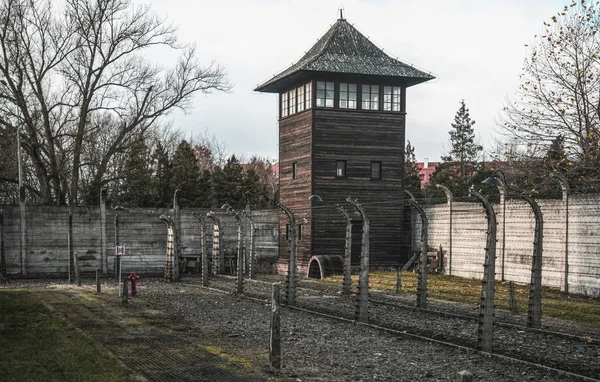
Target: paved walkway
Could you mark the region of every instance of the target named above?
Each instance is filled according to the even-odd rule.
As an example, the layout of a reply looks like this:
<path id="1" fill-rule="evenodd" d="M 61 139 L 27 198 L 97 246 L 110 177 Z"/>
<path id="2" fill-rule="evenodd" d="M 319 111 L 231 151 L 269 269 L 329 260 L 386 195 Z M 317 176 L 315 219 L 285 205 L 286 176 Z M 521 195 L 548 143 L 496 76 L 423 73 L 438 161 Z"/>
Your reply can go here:
<path id="1" fill-rule="evenodd" d="M 168 333 L 163 329 L 142 325 L 133 318 L 123 320 L 111 313 L 111 308 L 104 306 L 96 306 L 71 300 L 79 298 L 74 296 L 66 297 L 59 302 L 54 301 L 51 306 L 66 315 L 67 319 L 95 340 L 103 345 L 128 367 L 151 381 L 230 381 L 249 382 L 266 380 L 257 376 L 248 375 L 248 371 L 239 366 L 205 350 L 184 338 L 183 334 L 173 333 Z"/>

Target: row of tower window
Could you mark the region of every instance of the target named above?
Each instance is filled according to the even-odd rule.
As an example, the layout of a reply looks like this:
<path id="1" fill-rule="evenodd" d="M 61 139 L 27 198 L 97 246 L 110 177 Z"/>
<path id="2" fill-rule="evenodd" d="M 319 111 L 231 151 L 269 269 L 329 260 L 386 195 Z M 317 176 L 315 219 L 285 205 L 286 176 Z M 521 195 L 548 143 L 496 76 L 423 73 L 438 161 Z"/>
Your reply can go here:
<path id="1" fill-rule="evenodd" d="M 338 83 L 337 90 L 337 98 L 335 97 L 336 93 L 336 82 L 317 81 L 316 86 L 315 107 L 335 108 L 337 103 L 337 107 L 343 109 L 374 110 L 378 110 L 400 112 L 401 102 L 401 86 L 360 85 L 348 83 Z M 280 94 L 281 102 L 281 117 L 285 117 L 312 108 L 312 85 L 310 82 L 301 86 Z"/>
<path id="2" fill-rule="evenodd" d="M 382 161 L 371 161 L 371 179 L 382 179 Z M 336 172 L 335 176 L 339 178 L 343 178 L 347 177 L 347 164 L 345 160 L 336 160 Z M 298 173 L 298 163 L 293 161 L 292 168 L 292 179 L 297 179 Z"/>

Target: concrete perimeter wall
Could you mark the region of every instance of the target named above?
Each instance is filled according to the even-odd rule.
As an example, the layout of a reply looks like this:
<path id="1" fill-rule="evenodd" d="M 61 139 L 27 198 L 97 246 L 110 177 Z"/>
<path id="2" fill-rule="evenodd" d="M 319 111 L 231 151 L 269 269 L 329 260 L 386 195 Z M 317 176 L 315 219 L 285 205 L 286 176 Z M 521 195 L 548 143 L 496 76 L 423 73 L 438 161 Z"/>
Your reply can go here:
<path id="1" fill-rule="evenodd" d="M 566 232 L 567 230 L 566 205 L 564 200 L 536 200 L 540 206 L 543 216 L 543 250 L 542 279 L 543 285 L 565 289 L 565 278 L 567 278 L 569 292 L 591 296 L 600 296 L 600 195 L 571 195 L 569 199 L 568 234 L 568 249 Z M 525 201 L 518 199 L 507 199 L 506 204 L 506 228 L 503 234 L 503 204 L 493 205 L 497 218 L 497 239 L 496 278 L 501 280 L 503 271 L 505 280 L 523 283 L 530 283 L 532 261 L 535 219 L 531 208 Z M 473 278 L 482 278 L 487 225 L 483 207 L 478 203 L 454 202 L 453 207 L 452 230 L 452 275 Z M 450 227 L 449 204 L 438 204 L 431 206 L 424 206 L 430 224 L 428 242 L 429 248 L 437 248 L 441 245 L 445 253 L 446 275 L 449 271 Z M 416 228 L 413 233 L 413 248 L 417 248 L 420 237 L 420 226 L 418 219 L 414 219 Z M 503 237 L 506 244 L 504 252 L 504 270 L 502 269 Z M 568 252 L 568 270 L 565 260 Z"/>
<path id="2" fill-rule="evenodd" d="M 102 255 L 101 244 L 101 213 L 99 208 L 46 206 L 26 206 L 26 254 L 23 266 L 27 277 L 67 277 L 69 266 L 68 243 L 68 230 L 69 212 L 73 213 L 73 251 L 77 256 L 83 272 L 94 272 L 98 268 L 104 268 L 107 273 L 112 274 L 115 268 L 115 222 L 117 211 L 106 210 L 106 251 Z M 163 209 L 144 209 L 138 208 L 118 212 L 119 218 L 119 244 L 126 246 L 126 255 L 122 261 L 123 271 L 144 274 L 160 275 L 164 273 L 167 233 L 166 225 L 158 218 L 162 214 L 173 216 L 173 210 Z M 278 252 L 278 211 L 253 211 L 252 215 L 255 223 L 255 247 L 256 255 L 259 260 L 276 261 Z M 22 269 L 19 242 L 19 206 L 0 206 L 3 213 L 4 247 L 7 275 L 22 275 Z M 205 217 L 209 209 L 180 209 L 181 249 L 182 254 L 201 254 L 200 222 L 191 215 L 195 212 Z M 221 221 L 223 254 L 235 254 L 237 245 L 237 228 L 234 218 L 215 210 Z M 207 251 L 211 257 L 212 241 L 212 223 L 206 223 Z M 245 226 L 247 233 L 249 225 Z"/>

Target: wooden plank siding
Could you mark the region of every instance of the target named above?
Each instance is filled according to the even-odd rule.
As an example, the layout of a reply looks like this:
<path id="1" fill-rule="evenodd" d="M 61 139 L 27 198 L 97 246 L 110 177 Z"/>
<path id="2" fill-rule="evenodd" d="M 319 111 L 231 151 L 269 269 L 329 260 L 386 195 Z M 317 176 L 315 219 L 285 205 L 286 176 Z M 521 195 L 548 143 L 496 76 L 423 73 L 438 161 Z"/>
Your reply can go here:
<path id="1" fill-rule="evenodd" d="M 313 130 L 313 192 L 319 190 L 329 203 L 343 203 L 348 196 L 358 199 L 359 203 L 363 204 L 371 223 L 370 262 L 376 266 L 388 266 L 395 265 L 406 260 L 401 257 L 401 210 L 404 152 L 404 131 L 405 117 L 403 113 L 399 113 L 327 109 L 314 109 Z M 313 204 L 312 239 L 312 254 L 344 254 L 344 220 L 332 211 Z M 371 161 L 381 161 L 382 179 L 371 179 Z M 336 160 L 346 160 L 346 178 L 336 178 Z"/>
<path id="2" fill-rule="evenodd" d="M 308 262 L 310 257 L 310 240 L 311 234 L 310 202 L 308 199 L 312 192 L 312 178 L 311 174 L 312 162 L 312 109 L 288 117 L 282 118 L 279 123 L 280 197 L 281 203 L 288 207 L 296 216 L 297 224 L 303 224 L 303 236 L 298 245 L 298 263 L 300 276 L 306 275 Z M 286 226 L 288 220 L 285 214 L 280 213 L 280 253 L 278 267 L 281 274 L 287 270 L 288 248 L 286 237 Z M 297 178 L 292 180 L 293 162 L 297 162 Z"/>

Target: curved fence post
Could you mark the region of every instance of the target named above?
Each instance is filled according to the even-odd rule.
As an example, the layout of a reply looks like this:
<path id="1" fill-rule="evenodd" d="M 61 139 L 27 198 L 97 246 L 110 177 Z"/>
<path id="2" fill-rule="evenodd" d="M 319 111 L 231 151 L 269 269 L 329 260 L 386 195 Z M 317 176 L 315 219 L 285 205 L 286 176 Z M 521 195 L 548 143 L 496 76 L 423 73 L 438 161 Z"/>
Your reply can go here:
<path id="1" fill-rule="evenodd" d="M 226 203 L 220 208 L 226 210 L 227 214 L 233 216 L 236 222 L 237 226 L 237 260 L 236 258 L 237 267 L 236 271 L 237 277 L 236 293 L 241 294 L 243 293 L 243 263 L 242 247 L 243 243 L 242 230 L 242 221 L 241 217 L 230 205 Z"/>
<path id="2" fill-rule="evenodd" d="M 101 240 L 100 263 L 100 268 L 102 273 L 105 274 L 108 272 L 107 239 L 106 232 L 106 189 L 102 188 L 100 191 L 100 213 L 101 235 Z"/>
<path id="3" fill-rule="evenodd" d="M 486 217 L 488 221 L 484 268 L 482 283 L 482 291 L 480 307 L 478 330 L 478 349 L 487 352 L 491 352 L 493 340 L 494 302 L 495 272 L 496 244 L 496 215 L 491 205 L 487 199 L 479 193 L 471 189 L 469 193 L 481 202 L 486 212 Z"/>
<path id="4" fill-rule="evenodd" d="M 247 259 L 245 263 L 247 263 L 248 267 L 248 276 L 251 280 L 256 277 L 256 261 L 255 256 L 254 229 L 255 231 L 254 223 L 254 219 L 251 212 L 248 207 L 248 209 L 243 211 L 243 216 L 248 219 L 249 225 L 249 239 L 248 248 L 246 252 Z"/>
<path id="5" fill-rule="evenodd" d="M 531 207 L 533 211 L 535 219 L 534 243 L 533 253 L 529 296 L 528 311 L 527 326 L 533 328 L 539 329 L 541 326 L 541 321 L 542 309 L 541 305 L 542 299 L 542 267 L 543 233 L 543 218 L 540 207 L 534 199 L 527 195 L 523 194 L 521 196 Z"/>
<path id="6" fill-rule="evenodd" d="M 343 269 L 344 274 L 343 279 L 343 292 L 346 296 L 351 294 L 351 286 L 352 282 L 351 275 L 351 260 L 352 230 L 352 219 L 350 215 L 343 207 L 338 204 L 337 203 L 334 207 L 343 215 L 346 220 L 345 241 L 345 247 Z"/>
<path id="7" fill-rule="evenodd" d="M 166 223 L 167 227 L 167 242 L 166 253 L 165 276 L 165 281 L 169 282 L 174 281 L 178 281 L 178 273 L 175 272 L 178 268 L 178 261 L 176 253 L 176 238 L 175 227 L 174 223 L 173 218 L 169 216 L 161 215 L 160 219 Z"/>
<path id="8" fill-rule="evenodd" d="M 363 227 L 361 253 L 360 272 L 356 306 L 355 319 L 360 322 L 368 322 L 368 307 L 369 275 L 369 259 L 370 249 L 369 245 L 370 231 L 370 223 L 367 215 L 363 207 L 359 204 L 357 200 L 352 200 L 350 196 L 345 200 L 358 211 L 363 221 Z"/>
<path id="9" fill-rule="evenodd" d="M 565 242 L 563 272 L 563 279 L 561 285 L 561 290 L 566 293 L 570 292 L 569 291 L 569 284 L 568 280 L 569 274 L 569 200 L 570 188 L 567 180 L 561 175 L 555 172 L 551 175 L 558 180 L 561 186 L 562 194 L 562 198 L 565 214 Z"/>
<path id="10" fill-rule="evenodd" d="M 212 210 L 205 215 L 213 222 L 213 227 L 212 256 L 212 275 L 218 275 L 222 269 L 221 264 L 224 260 L 221 252 L 220 225 L 220 220 Z"/>
<path id="11" fill-rule="evenodd" d="M 447 201 L 449 208 L 449 241 L 448 274 L 452 276 L 453 242 L 453 195 L 450 189 L 445 186 L 440 184 L 436 184 L 436 187 L 442 189 L 446 195 Z"/>
<path id="12" fill-rule="evenodd" d="M 0 279 L 6 280 L 7 278 L 6 259 L 5 248 L 4 227 L 3 210 L 0 209 Z"/>
<path id="13" fill-rule="evenodd" d="M 290 233 L 288 237 L 288 273 L 286 277 L 286 286 L 285 303 L 289 305 L 295 305 L 295 302 L 297 263 L 297 226 L 296 219 L 292 211 L 287 207 L 281 203 L 279 203 L 279 207 L 286 215 L 290 225 Z"/>
<path id="14" fill-rule="evenodd" d="M 175 249 L 175 260 L 174 277 L 176 281 L 179 281 L 179 276 L 184 270 L 180 267 L 184 264 L 180 263 L 181 256 L 181 240 L 180 236 L 181 230 L 181 218 L 179 202 L 180 189 L 176 189 L 174 193 L 173 202 L 173 211 L 174 215 L 172 219 L 174 229 Z"/>
<path id="15" fill-rule="evenodd" d="M 206 238 L 205 221 L 204 217 L 199 214 L 195 212 L 191 215 L 197 219 L 198 219 L 200 225 L 201 247 L 201 281 L 203 286 L 208 286 L 208 257 L 206 245 Z"/>
<path id="16" fill-rule="evenodd" d="M 428 235 L 428 221 L 424 209 L 419 205 L 414 197 L 414 195 L 407 190 L 403 190 L 409 197 L 409 203 L 418 213 L 421 219 L 422 224 L 421 235 L 421 247 L 419 263 L 419 267 L 417 291 L 417 306 L 420 308 L 427 308 L 427 279 L 428 269 L 427 265 Z"/>

